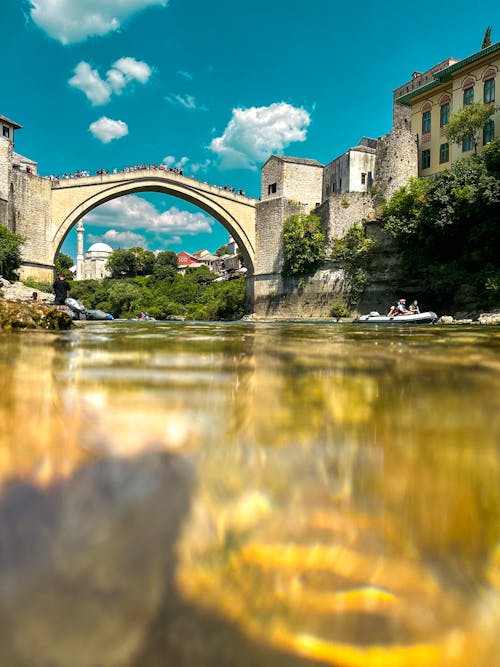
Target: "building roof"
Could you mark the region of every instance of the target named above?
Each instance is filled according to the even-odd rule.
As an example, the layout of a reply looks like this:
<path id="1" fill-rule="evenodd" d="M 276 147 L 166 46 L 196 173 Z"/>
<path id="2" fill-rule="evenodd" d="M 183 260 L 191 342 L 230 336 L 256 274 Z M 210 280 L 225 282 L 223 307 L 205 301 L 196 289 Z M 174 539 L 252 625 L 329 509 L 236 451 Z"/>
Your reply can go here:
<path id="1" fill-rule="evenodd" d="M 495 43 L 461 60 L 452 63 L 448 66 L 433 73 L 433 80 L 425 85 L 417 88 L 396 100 L 401 105 L 411 106 L 411 102 L 414 98 L 423 94 L 452 79 L 453 74 L 463 68 L 468 66 L 481 59 L 494 53 L 500 49 L 500 42 Z"/>
<path id="2" fill-rule="evenodd" d="M 37 165 L 37 162 L 19 154 L 13 151 L 12 154 L 12 160 L 17 161 L 34 165 Z"/>
<path id="3" fill-rule="evenodd" d="M 0 121 L 1 121 L 12 126 L 15 129 L 20 129 L 23 127 L 14 121 L 2 115 L 0 115 Z"/>
<path id="4" fill-rule="evenodd" d="M 311 166 L 324 167 L 321 163 L 316 160 L 310 159 L 285 156 L 272 154 L 266 161 L 263 165 L 267 164 L 267 162 L 273 158 L 277 159 L 284 162 L 300 164 Z"/>
<path id="5" fill-rule="evenodd" d="M 113 250 L 108 244 L 100 242 L 97 242 L 90 246 L 87 252 L 109 252 L 109 253 L 113 252 Z"/>

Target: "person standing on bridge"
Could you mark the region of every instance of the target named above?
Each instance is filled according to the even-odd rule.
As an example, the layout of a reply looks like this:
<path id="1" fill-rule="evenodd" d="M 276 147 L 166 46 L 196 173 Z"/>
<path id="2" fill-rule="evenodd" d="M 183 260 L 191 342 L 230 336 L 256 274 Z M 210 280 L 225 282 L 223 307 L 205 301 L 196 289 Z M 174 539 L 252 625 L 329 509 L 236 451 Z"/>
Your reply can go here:
<path id="1" fill-rule="evenodd" d="M 61 310 L 65 308 L 65 302 L 67 295 L 71 288 L 69 283 L 62 274 L 53 282 L 53 287 L 55 294 L 55 299 L 54 303 L 56 307 L 56 309 Z"/>

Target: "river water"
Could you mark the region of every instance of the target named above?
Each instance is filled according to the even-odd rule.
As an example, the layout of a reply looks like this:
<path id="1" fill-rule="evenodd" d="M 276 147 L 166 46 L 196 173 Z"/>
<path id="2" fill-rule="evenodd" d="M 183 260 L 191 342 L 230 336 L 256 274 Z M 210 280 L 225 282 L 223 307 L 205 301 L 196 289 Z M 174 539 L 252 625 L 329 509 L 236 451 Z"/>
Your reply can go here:
<path id="1" fill-rule="evenodd" d="M 500 329 L 496 327 L 381 327 L 315 323 L 130 323 L 118 322 L 86 323 L 69 332 L 0 333 L 0 664 L 9 667 L 258 667 L 332 665 L 351 667 L 494 667 L 500 654 Z"/>

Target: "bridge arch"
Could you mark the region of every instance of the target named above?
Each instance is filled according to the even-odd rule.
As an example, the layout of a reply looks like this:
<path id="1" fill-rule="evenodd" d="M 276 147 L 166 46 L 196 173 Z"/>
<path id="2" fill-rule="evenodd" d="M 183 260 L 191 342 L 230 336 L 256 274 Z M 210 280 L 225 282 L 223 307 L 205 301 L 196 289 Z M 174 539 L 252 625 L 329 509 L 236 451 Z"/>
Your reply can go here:
<path id="1" fill-rule="evenodd" d="M 170 195 L 193 204 L 207 213 L 221 224 L 235 240 L 242 253 L 249 274 L 253 274 L 255 258 L 255 200 L 250 198 L 173 173 L 156 170 L 103 175 L 101 176 L 66 179 L 54 183 L 52 189 L 52 218 L 51 261 L 55 257 L 71 229 L 86 215 L 99 206 L 116 198 L 142 192 L 156 192 Z"/>

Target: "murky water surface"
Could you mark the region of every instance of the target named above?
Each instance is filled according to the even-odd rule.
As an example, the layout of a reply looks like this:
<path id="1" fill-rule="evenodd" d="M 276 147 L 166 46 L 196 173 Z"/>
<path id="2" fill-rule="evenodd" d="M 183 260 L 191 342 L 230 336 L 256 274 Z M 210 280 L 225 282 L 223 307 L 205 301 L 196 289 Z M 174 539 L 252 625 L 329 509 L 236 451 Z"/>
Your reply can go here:
<path id="1" fill-rule="evenodd" d="M 254 667 L 324 665 L 355 667 L 492 667 L 500 654 L 500 330 L 496 328 L 381 328 L 350 325 L 235 323 L 105 323 L 88 323 L 73 332 L 0 334 L 0 664 L 10 667 L 186 667 Z"/>

